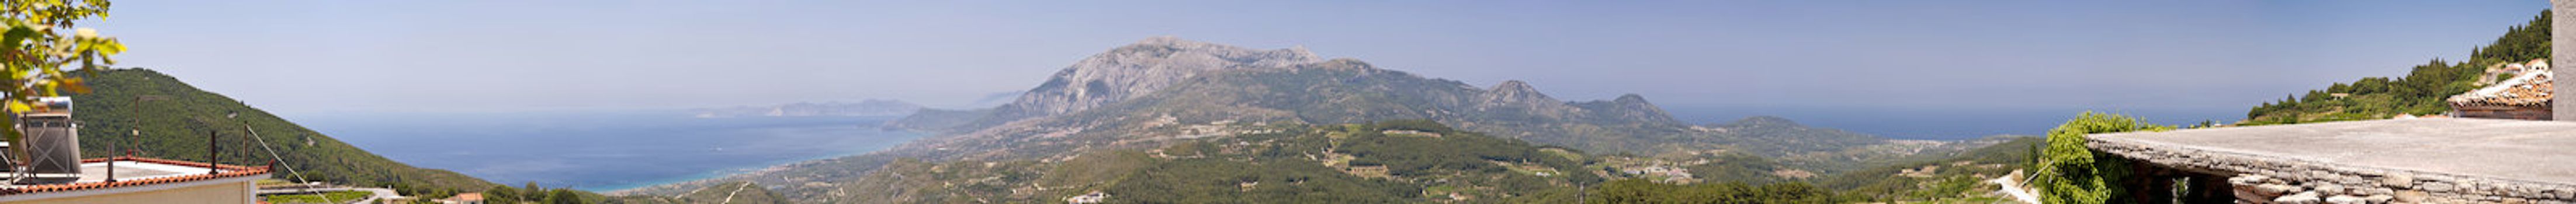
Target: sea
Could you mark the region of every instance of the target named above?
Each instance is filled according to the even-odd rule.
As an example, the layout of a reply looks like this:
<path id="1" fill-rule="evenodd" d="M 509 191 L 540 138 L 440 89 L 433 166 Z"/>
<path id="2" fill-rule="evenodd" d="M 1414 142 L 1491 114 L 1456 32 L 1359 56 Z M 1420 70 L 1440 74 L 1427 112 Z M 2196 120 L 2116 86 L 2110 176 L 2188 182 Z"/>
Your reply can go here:
<path id="1" fill-rule="evenodd" d="M 641 111 L 569 111 L 489 113 L 331 113 L 289 117 L 297 123 L 376 154 L 419 167 L 445 169 L 503 184 L 516 186 L 531 182 L 546 188 L 569 188 L 593 191 L 609 191 L 719 177 L 782 164 L 868 153 L 926 136 L 921 133 L 881 130 L 878 125 L 895 117 L 878 116 L 870 117 L 848 116 L 699 118 L 684 110 L 645 110 Z"/>

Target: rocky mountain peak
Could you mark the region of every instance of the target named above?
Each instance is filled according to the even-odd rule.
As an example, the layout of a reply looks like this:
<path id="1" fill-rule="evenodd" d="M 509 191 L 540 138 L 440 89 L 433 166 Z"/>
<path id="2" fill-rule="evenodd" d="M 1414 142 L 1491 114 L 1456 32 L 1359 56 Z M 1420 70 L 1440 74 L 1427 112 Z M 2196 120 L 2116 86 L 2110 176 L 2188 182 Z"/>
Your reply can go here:
<path id="1" fill-rule="evenodd" d="M 1515 102 L 1517 103 L 1536 102 L 1563 103 L 1544 94 L 1525 82 L 1516 80 L 1509 80 L 1496 85 L 1487 92 L 1487 101 Z"/>
<path id="2" fill-rule="evenodd" d="M 1593 101 L 1581 103 L 1583 106 L 1601 116 L 1626 121 L 1665 124 L 1681 124 L 1681 122 L 1675 119 L 1667 112 L 1637 94 L 1625 94 L 1614 99 L 1605 101 Z"/>
<path id="3" fill-rule="evenodd" d="M 995 109 L 994 118 L 986 119 L 993 124 L 1025 118 L 1060 114 L 1087 109 L 1145 95 L 1190 77 L 1215 70 L 1287 67 L 1326 61 L 1301 47 L 1266 50 L 1187 40 L 1171 36 L 1158 36 L 1146 39 L 1083 59 L 1058 72 L 1044 83 L 1009 103 Z"/>
<path id="4" fill-rule="evenodd" d="M 1652 105 L 1648 102 L 1640 95 L 1636 94 L 1624 94 L 1612 100 L 1614 102 L 1624 104 L 1645 104 Z"/>

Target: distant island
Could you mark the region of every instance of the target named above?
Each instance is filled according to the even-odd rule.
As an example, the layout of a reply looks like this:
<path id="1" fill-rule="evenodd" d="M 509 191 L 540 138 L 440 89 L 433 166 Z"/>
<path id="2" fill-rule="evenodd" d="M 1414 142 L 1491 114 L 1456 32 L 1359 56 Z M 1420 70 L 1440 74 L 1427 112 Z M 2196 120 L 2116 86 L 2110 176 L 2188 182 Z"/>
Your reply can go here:
<path id="1" fill-rule="evenodd" d="M 920 110 L 924 106 L 897 100 L 870 99 L 854 103 L 838 102 L 824 102 L 820 103 L 806 102 L 765 106 L 741 106 L 722 108 L 714 108 L 694 109 L 689 112 L 695 112 L 695 117 L 704 118 L 723 118 L 757 116 L 777 117 L 786 116 L 902 116 L 911 114 Z"/>

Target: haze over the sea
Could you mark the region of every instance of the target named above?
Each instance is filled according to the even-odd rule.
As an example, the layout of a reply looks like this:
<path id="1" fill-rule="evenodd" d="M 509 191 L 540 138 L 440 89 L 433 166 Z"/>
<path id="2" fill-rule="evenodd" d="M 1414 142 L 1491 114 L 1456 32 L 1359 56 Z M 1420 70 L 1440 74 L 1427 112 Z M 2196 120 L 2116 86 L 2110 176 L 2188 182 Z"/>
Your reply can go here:
<path id="1" fill-rule="evenodd" d="M 697 118 L 678 111 L 554 111 L 525 113 L 360 113 L 298 117 L 296 121 L 316 130 L 394 160 L 425 168 L 448 169 L 509 186 L 532 182 L 548 188 L 565 187 L 593 191 L 614 190 L 715 177 L 792 162 L 852 155 L 879 150 L 922 136 L 917 133 L 881 130 L 875 126 L 892 117 L 775 117 Z"/>

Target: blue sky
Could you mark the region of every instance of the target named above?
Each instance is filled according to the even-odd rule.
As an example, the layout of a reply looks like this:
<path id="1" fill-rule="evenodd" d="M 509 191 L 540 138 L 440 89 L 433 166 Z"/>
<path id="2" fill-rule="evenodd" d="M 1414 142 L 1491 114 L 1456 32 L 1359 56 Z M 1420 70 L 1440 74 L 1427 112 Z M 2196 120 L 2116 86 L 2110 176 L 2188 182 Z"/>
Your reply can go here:
<path id="1" fill-rule="evenodd" d="M 1629 2 L 1508 1 L 1140 1 L 908 2 L 780 1 L 119 1 L 107 20 L 86 25 L 120 38 L 134 50 L 120 57 L 125 66 L 150 67 L 281 114 L 567 110 L 677 108 L 881 98 L 906 100 L 938 107 L 963 107 L 993 93 L 1026 89 L 1079 58 L 1152 36 L 1164 35 L 1258 48 L 1307 47 L 1323 56 L 1361 59 L 1386 68 L 1485 85 L 1521 79 L 1560 99 L 1595 100 L 1639 93 L 1691 120 L 1716 122 L 1747 115 L 1783 115 L 1839 127 L 1957 122 L 1924 114 L 1993 119 L 2020 129 L 2039 129 L 2082 110 L 2132 112 L 2167 121 L 2236 120 L 2251 105 L 2361 77 L 2402 75 L 2407 67 L 2436 58 L 2455 59 L 2543 11 L 2547 1 L 2520 1 L 2205 1 L 2147 2 L 2041 1 L 1683 1 Z M 1869 132 L 1894 135 L 1932 134 L 1889 128 Z M 1909 115 L 1920 119 L 1870 119 L 1877 113 Z"/>

